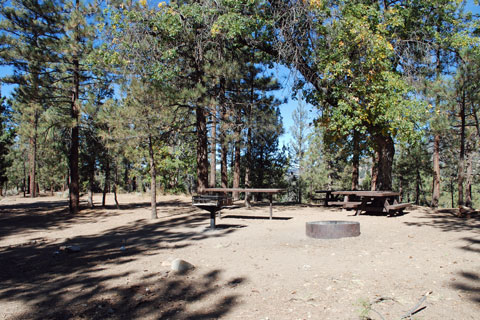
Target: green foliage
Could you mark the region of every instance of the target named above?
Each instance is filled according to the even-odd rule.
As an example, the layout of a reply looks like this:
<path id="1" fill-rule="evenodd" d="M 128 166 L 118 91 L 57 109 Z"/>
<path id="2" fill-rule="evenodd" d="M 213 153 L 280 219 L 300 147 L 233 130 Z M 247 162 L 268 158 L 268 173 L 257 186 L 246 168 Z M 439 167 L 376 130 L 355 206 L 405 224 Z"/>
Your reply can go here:
<path id="1" fill-rule="evenodd" d="M 206 152 L 195 134 L 204 135 L 194 113 L 205 108 L 225 108 L 225 115 L 218 125 L 224 133 L 229 155 L 240 148 L 242 175 L 250 168 L 250 185 L 257 187 L 283 186 L 289 161 L 278 147 L 278 138 L 283 132 L 278 106 L 282 103 L 270 94 L 281 87 L 266 69 L 276 63 L 282 63 L 302 74 L 296 78 L 294 93 L 303 92 L 305 100 L 317 109 L 316 127 L 308 137 L 304 131 L 306 124 L 300 110 L 295 113 L 293 164 L 300 169 L 304 191 L 329 188 L 349 188 L 355 154 L 359 154 L 363 188 L 369 187 L 371 157 L 380 150 L 379 137 L 397 146 L 393 188 L 402 188 L 407 196 L 425 203 L 429 193 L 431 135 L 442 135 L 442 174 L 444 178 L 444 196 L 457 192 L 454 180 L 459 177 L 458 151 L 462 143 L 459 139 L 459 101 L 465 101 L 467 123 L 465 144 L 467 159 L 478 157 L 479 71 L 479 17 L 462 14 L 461 1 L 446 0 L 402 2 L 354 1 L 288 1 L 234 0 L 168 1 L 151 8 L 146 1 L 114 1 L 101 8 L 98 2 L 52 0 L 44 1 L 0 0 L 0 63 L 14 68 L 15 72 L 1 80 L 17 84 L 10 104 L 12 119 L 1 118 L 0 157 L 0 176 L 4 182 L 6 166 L 11 165 L 6 174 L 14 185 L 21 186 L 30 167 L 36 165 L 39 184 L 44 188 L 61 188 L 67 172 L 67 156 L 73 143 L 72 128 L 80 128 L 80 173 L 84 188 L 91 184 L 92 173 L 96 172 L 93 183 L 96 189 L 111 182 L 130 190 L 151 180 L 152 168 L 157 170 L 157 183 L 167 192 L 183 192 L 190 188 L 190 181 L 202 163 L 197 163 L 196 155 Z M 26 163 L 35 152 L 37 164 Z M 479 169 L 473 164 L 471 178 Z M 107 163 L 112 173 L 107 180 Z M 12 141 L 13 128 L 18 137 Z"/>
<path id="2" fill-rule="evenodd" d="M 280 151 L 278 143 L 279 137 L 284 132 L 279 107 L 280 101 L 271 96 L 265 94 L 270 90 L 278 88 L 278 84 L 270 77 L 258 77 L 257 70 L 250 70 L 254 75 L 255 83 L 250 84 L 255 88 L 256 96 L 248 102 L 252 105 L 251 116 L 247 121 L 251 131 L 251 160 L 249 164 L 251 171 L 251 186 L 260 187 L 284 186 L 285 182 L 285 173 L 287 172 L 288 164 L 285 150 Z"/>
<path id="3" fill-rule="evenodd" d="M 430 188 L 430 182 L 427 182 L 427 177 L 431 177 L 432 173 L 431 160 L 432 156 L 425 141 L 422 141 L 413 145 L 403 145 L 398 153 L 394 166 L 395 180 L 395 190 L 401 190 L 402 194 L 406 201 L 422 205 L 427 205 L 430 203 L 425 199 L 429 198 Z"/>
<path id="4" fill-rule="evenodd" d="M 396 137 L 403 141 L 415 141 L 420 117 L 425 110 L 421 103 L 415 101 L 412 90 L 405 81 L 396 71 L 392 62 L 396 52 L 390 42 L 390 30 L 399 24 L 398 17 L 390 14 L 384 15 L 376 5 L 369 5 L 362 3 L 350 2 L 339 9 L 341 13 L 326 26 L 329 33 L 328 41 L 323 43 L 327 47 L 317 51 L 314 62 L 318 70 L 324 70 L 322 76 L 330 89 L 328 97 L 316 91 L 309 92 L 311 102 L 315 100 L 317 105 L 321 106 L 323 113 L 322 123 L 329 130 L 342 135 L 347 135 L 354 130 L 365 133 Z M 335 105 L 327 104 L 334 97 Z"/>
<path id="5" fill-rule="evenodd" d="M 8 155 L 9 149 L 13 142 L 15 132 L 13 130 L 9 125 L 9 118 L 10 114 L 7 110 L 7 106 L 4 98 L 0 96 L 0 152 L 0 188 L 8 180 L 7 175 L 7 170 L 11 163 L 12 159 L 9 159 Z"/>

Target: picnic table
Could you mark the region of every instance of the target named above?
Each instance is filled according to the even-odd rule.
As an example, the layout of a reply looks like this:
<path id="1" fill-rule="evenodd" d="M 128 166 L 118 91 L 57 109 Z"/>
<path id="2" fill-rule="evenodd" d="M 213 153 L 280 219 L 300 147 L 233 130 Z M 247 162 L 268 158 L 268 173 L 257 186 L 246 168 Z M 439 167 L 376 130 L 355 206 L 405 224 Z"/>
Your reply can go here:
<path id="1" fill-rule="evenodd" d="M 270 220 L 272 220 L 272 202 L 273 194 L 283 192 L 287 189 L 275 188 L 205 188 L 204 191 L 206 192 L 219 194 L 224 193 L 236 192 L 255 193 L 265 193 L 268 195 L 270 211 Z"/>
<path id="2" fill-rule="evenodd" d="M 328 207 L 329 206 L 338 204 L 342 204 L 340 197 L 340 195 L 335 194 L 331 194 L 336 191 L 334 190 L 318 190 L 314 192 L 318 194 L 325 194 L 325 196 L 320 198 L 313 198 L 313 200 L 320 200 L 324 201 L 324 206 Z"/>
<path id="3" fill-rule="evenodd" d="M 401 193 L 392 191 L 333 191 L 332 195 L 344 196 L 343 208 L 349 210 L 356 210 L 355 216 L 359 214 L 363 211 L 368 212 L 381 212 L 391 214 L 401 212 L 412 204 L 408 203 L 399 203 L 398 199 Z"/>

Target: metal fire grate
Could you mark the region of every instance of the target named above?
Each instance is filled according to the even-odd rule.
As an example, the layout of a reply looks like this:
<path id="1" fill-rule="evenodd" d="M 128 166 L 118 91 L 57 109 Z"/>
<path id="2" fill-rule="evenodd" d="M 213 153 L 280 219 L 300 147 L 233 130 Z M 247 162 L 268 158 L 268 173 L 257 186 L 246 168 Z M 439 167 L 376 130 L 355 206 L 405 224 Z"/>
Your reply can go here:
<path id="1" fill-rule="evenodd" d="M 359 222 L 345 221 L 316 221 L 312 222 L 306 222 L 306 235 L 309 237 L 321 239 L 334 239 L 346 237 L 355 237 L 360 235 L 360 226 Z"/>
<path id="2" fill-rule="evenodd" d="M 220 210 L 225 206 L 231 204 L 231 198 L 225 195 L 198 195 L 192 197 L 192 205 L 210 212 L 210 228 L 215 230 L 215 219 L 216 213 Z"/>

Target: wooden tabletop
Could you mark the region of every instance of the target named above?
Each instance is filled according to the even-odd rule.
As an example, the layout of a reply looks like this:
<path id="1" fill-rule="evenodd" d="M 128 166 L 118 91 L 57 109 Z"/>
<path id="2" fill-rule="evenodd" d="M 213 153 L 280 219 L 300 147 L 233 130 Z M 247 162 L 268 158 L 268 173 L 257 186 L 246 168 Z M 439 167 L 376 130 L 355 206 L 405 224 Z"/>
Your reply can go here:
<path id="1" fill-rule="evenodd" d="M 210 192 L 238 192 L 267 193 L 278 193 L 286 190 L 287 189 L 275 188 L 225 188 L 207 188 L 203 191 Z"/>
<path id="2" fill-rule="evenodd" d="M 400 194 L 399 192 L 389 191 L 334 191 L 336 192 L 332 192 L 332 194 L 339 195 L 352 195 L 362 197 L 382 197 L 399 196 Z"/>

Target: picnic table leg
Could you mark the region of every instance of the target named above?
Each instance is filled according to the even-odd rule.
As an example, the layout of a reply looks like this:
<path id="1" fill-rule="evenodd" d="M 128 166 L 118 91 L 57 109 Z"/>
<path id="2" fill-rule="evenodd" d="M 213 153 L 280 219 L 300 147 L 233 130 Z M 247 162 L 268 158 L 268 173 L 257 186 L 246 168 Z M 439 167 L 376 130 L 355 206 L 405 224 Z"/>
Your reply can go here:
<path id="1" fill-rule="evenodd" d="M 212 230 L 216 228 L 215 224 L 215 220 L 216 212 L 212 211 L 214 212 L 210 212 L 210 229 L 212 229 Z"/>
<path id="2" fill-rule="evenodd" d="M 350 202 L 349 201 L 349 197 L 350 196 L 346 195 L 344 197 L 344 203 Z M 342 207 L 342 212 L 346 212 L 347 210 L 345 207 L 345 203 Z"/>
<path id="3" fill-rule="evenodd" d="M 269 203 L 270 207 L 269 205 L 270 213 L 270 220 L 274 219 L 272 217 L 272 201 L 273 195 L 271 194 L 269 194 Z"/>
<path id="4" fill-rule="evenodd" d="M 366 197 L 365 197 L 363 198 L 362 199 L 361 204 L 358 206 L 356 211 L 355 216 L 356 216 L 360 214 L 362 210 L 366 209 L 366 206 L 368 201 Z"/>
<path id="5" fill-rule="evenodd" d="M 331 195 L 331 193 L 327 191 L 325 196 L 324 205 L 326 207 L 328 207 L 328 201 L 331 199 L 329 199 Z"/>
<path id="6" fill-rule="evenodd" d="M 246 192 L 245 197 L 245 204 L 246 208 L 250 209 L 251 208 L 250 199 L 249 200 L 250 196 L 250 193 L 248 192 Z"/>

